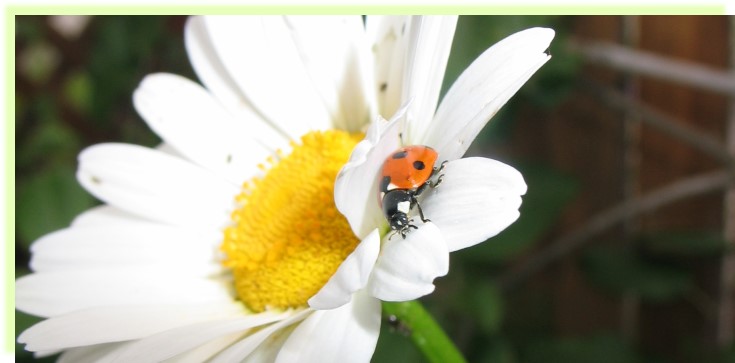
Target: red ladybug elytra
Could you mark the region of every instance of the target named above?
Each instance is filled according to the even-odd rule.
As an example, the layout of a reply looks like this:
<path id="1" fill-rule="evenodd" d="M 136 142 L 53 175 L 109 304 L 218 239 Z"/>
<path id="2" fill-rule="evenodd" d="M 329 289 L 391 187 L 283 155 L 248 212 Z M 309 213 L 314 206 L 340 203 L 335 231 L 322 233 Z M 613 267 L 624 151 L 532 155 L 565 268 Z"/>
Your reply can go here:
<path id="1" fill-rule="evenodd" d="M 413 145 L 400 148 L 389 156 L 383 164 L 379 182 L 379 198 L 385 218 L 388 220 L 390 227 L 394 232 L 400 234 L 404 239 L 411 228 L 418 229 L 408 218 L 409 212 L 416 206 L 422 221 L 427 222 L 417 198 L 427 187 L 435 188 L 441 183 L 443 175 L 439 175 L 436 181 L 431 180 L 444 168 L 446 160 L 438 167 L 433 167 L 438 157 L 437 152 L 428 146 L 418 145 Z"/>

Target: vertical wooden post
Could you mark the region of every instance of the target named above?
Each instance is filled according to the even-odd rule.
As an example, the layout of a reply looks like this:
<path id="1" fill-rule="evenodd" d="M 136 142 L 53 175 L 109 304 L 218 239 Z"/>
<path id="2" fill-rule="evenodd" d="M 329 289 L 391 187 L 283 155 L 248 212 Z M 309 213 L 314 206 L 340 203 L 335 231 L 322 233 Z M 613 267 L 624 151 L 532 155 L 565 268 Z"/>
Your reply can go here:
<path id="1" fill-rule="evenodd" d="M 640 169 L 641 151 L 640 147 L 641 125 L 632 111 L 626 111 L 623 116 L 624 120 L 623 137 L 623 165 L 622 180 L 623 197 L 627 202 L 638 198 L 640 194 Z M 620 328 L 624 337 L 630 341 L 636 341 L 638 337 L 640 298 L 638 294 L 631 292 L 622 295 L 620 311 Z M 634 49 L 638 47 L 640 35 L 640 16 L 624 16 L 622 20 L 622 41 L 623 45 Z M 639 97 L 639 87 L 637 74 L 626 72 L 623 77 L 623 94 L 632 101 L 637 101 Z M 624 239 L 629 243 L 633 243 L 633 239 L 640 231 L 639 217 L 633 216 L 625 219 L 623 226 Z"/>
<path id="2" fill-rule="evenodd" d="M 717 344 L 721 347 L 726 347 L 733 343 L 735 318 L 735 254 L 731 252 L 735 247 L 735 182 L 731 182 L 730 186 L 725 194 L 723 213 L 724 221 L 723 220 L 724 235 L 727 245 L 726 253 L 723 258 L 721 263 L 717 318 Z M 729 153 L 735 157 L 735 96 L 730 96 L 725 140 Z M 729 18 L 729 58 L 731 72 L 735 72 L 735 20 Z"/>

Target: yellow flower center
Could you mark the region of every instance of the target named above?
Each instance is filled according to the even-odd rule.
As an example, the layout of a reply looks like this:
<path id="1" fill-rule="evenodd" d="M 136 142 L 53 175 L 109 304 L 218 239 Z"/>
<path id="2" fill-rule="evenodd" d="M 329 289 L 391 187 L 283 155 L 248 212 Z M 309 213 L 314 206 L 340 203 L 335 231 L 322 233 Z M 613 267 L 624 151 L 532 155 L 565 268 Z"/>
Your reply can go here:
<path id="1" fill-rule="evenodd" d="M 235 287 L 239 297 L 251 311 L 258 312 L 273 308 L 278 309 L 305 306 L 308 299 L 318 292 L 359 242 L 352 232 L 347 220 L 336 208 L 334 201 L 334 181 L 339 170 L 346 163 L 353 148 L 361 139 L 363 135 L 351 135 L 342 131 L 326 131 L 322 132 L 311 132 L 302 137 L 301 143 L 292 143 L 292 152 L 287 156 L 279 155 L 279 160 L 268 159 L 270 165 L 265 176 L 244 183 L 242 191 L 236 198 L 239 208 L 232 213 L 232 225 L 225 230 L 222 249 L 226 255 L 223 265 L 232 270 Z"/>

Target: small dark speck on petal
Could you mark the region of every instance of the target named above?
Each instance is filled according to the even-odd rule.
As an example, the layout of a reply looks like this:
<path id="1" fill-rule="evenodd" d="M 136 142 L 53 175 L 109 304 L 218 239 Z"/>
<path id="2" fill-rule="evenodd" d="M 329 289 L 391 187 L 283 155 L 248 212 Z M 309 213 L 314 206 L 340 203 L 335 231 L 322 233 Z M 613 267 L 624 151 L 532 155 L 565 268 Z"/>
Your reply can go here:
<path id="1" fill-rule="evenodd" d="M 92 176 L 90 179 L 92 183 L 97 184 L 98 184 L 98 185 L 102 183 L 102 180 L 99 178 L 95 176 Z"/>
<path id="2" fill-rule="evenodd" d="M 228 154 L 226 158 L 226 163 L 228 163 L 228 164 L 232 162 L 232 158 L 233 158 L 232 154 Z"/>
<path id="3" fill-rule="evenodd" d="M 384 92 L 386 91 L 388 86 L 387 82 L 384 82 L 380 84 L 379 88 L 380 92 Z"/>

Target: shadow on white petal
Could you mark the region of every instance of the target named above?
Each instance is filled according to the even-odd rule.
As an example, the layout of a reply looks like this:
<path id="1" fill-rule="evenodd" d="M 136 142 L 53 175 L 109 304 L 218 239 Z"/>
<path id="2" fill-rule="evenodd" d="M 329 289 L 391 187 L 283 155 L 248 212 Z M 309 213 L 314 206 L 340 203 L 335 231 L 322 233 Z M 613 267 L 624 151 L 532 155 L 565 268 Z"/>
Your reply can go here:
<path id="1" fill-rule="evenodd" d="M 273 349 L 279 349 L 278 345 L 263 348 L 262 344 L 268 344 L 271 337 L 275 334 L 282 333 L 282 330 L 301 321 L 315 312 L 308 308 L 295 312 L 291 312 L 291 316 L 261 329 L 254 333 L 249 335 L 240 341 L 234 344 L 213 358 L 209 363 L 219 363 L 240 362 L 248 358 L 248 362 L 252 354 L 257 353 L 260 356 L 269 356 L 273 354 L 262 351 L 255 353 L 258 348 Z M 256 362 L 259 357 L 253 357 Z"/>
<path id="2" fill-rule="evenodd" d="M 372 60 L 361 17 L 357 16 L 333 16 L 288 16 L 285 21 L 291 30 L 291 34 L 305 70 L 319 95 L 325 108 L 330 113 L 334 128 L 355 132 L 362 131 L 364 125 L 368 124 L 374 111 L 370 109 L 375 101 L 370 99 L 375 94 L 372 82 L 373 77 L 371 65 Z"/>
<path id="3" fill-rule="evenodd" d="M 375 138 L 376 142 L 367 138 L 357 146 L 348 162 L 339 173 L 335 182 L 335 203 L 338 210 L 347 218 L 353 231 L 357 237 L 363 239 L 384 221 L 379 205 L 377 192 L 378 186 L 378 173 L 384 161 L 400 144 L 399 132 L 403 127 L 403 119 L 399 117 L 385 124 L 384 120 L 373 123 L 367 137 Z"/>
<path id="4" fill-rule="evenodd" d="M 434 289 L 433 280 L 437 277 L 447 275 L 449 263 L 449 252 L 444 238 L 438 227 L 432 221 L 424 224 L 419 224 L 418 229 L 409 231 L 406 240 L 402 239 L 397 235 L 383 243 L 383 247 L 368 285 L 369 292 L 375 297 L 385 301 L 403 301 L 412 300 L 431 293 Z"/>
<path id="5" fill-rule="evenodd" d="M 308 301 L 309 306 L 314 309 L 320 310 L 337 308 L 349 302 L 353 293 L 365 287 L 367 283 L 380 250 L 380 237 L 377 229 L 371 232 L 342 263 L 334 274 L 319 292 Z"/>
<path id="6" fill-rule="evenodd" d="M 368 295 L 363 290 L 353 296 L 351 302 L 336 309 L 316 311 L 298 325 L 280 350 L 276 363 L 317 363 L 368 362 L 374 351 L 380 330 L 381 318 L 381 306 L 380 301 Z"/>
<path id="7" fill-rule="evenodd" d="M 242 92 L 232 76 L 222 62 L 221 55 L 215 50 L 212 37 L 207 27 L 203 16 L 193 16 L 188 19 L 185 30 L 185 42 L 189 59 L 199 79 L 221 104 L 239 121 L 238 125 L 252 129 L 253 136 L 264 145 L 271 147 L 273 152 L 280 145 L 287 145 L 288 137 L 258 115 L 248 99 Z"/>
<path id="8" fill-rule="evenodd" d="M 402 95 L 402 100 L 412 99 L 413 101 L 407 113 L 407 126 L 403 141 L 405 145 L 421 144 L 427 127 L 433 118 L 439 98 L 440 90 L 444 77 L 446 66 L 453 40 L 458 16 L 421 16 L 412 18 L 409 34 L 410 39 L 407 51 L 407 58 Z"/>
<path id="9" fill-rule="evenodd" d="M 526 185 L 522 176 L 516 169 L 498 161 L 485 158 L 474 157 L 452 161 L 446 164 L 442 184 L 435 189 L 427 191 L 421 204 L 427 217 L 437 225 L 446 239 L 450 252 L 474 245 L 498 234 L 518 218 L 522 195 L 526 193 Z"/>
<path id="10" fill-rule="evenodd" d="M 246 331 L 240 331 L 211 340 L 208 342 L 188 351 L 166 360 L 161 363 L 197 363 L 206 362 L 211 358 L 234 343 L 242 339 L 247 333 Z"/>
<path id="11" fill-rule="evenodd" d="M 118 343 L 112 343 L 98 344 L 65 350 L 61 355 L 57 361 L 57 363 L 105 363 L 112 362 L 114 358 L 118 353 L 126 348 L 132 342 L 120 342 Z"/>
<path id="12" fill-rule="evenodd" d="M 25 344 L 28 351 L 39 351 L 60 349 L 138 339 L 169 330 L 213 319 L 221 319 L 242 314 L 242 307 L 233 301 L 225 304 L 190 304 L 146 305 L 111 307 L 107 306 L 81 310 L 47 319 L 26 330 L 18 337 L 18 341 Z"/>
<path id="13" fill-rule="evenodd" d="M 148 336 L 133 343 L 116 358 L 122 362 L 158 362 L 171 358 L 217 339 L 237 333 L 244 333 L 251 329 L 286 320 L 294 314 L 291 310 L 280 314 L 272 313 L 264 313 L 248 315 L 241 315 L 235 318 L 214 320 L 184 326 Z"/>
<path id="14" fill-rule="evenodd" d="M 220 60 L 227 71 L 256 110 L 278 130 L 296 140 L 310 130 L 323 130 L 331 127 L 331 116 L 311 78 L 299 48 L 299 43 L 285 18 L 278 16 L 211 16 L 203 18 L 213 46 L 220 57 Z M 286 99 L 288 106 L 283 107 Z"/>

